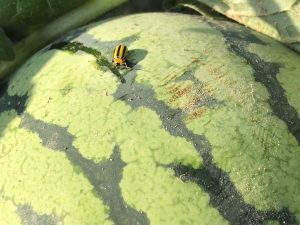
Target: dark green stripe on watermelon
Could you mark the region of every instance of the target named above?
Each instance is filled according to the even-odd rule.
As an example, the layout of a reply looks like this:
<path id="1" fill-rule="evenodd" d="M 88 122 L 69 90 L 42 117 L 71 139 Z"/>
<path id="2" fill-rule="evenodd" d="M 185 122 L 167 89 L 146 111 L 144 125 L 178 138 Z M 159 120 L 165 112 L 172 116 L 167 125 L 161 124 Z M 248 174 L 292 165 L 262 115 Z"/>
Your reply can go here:
<path id="1" fill-rule="evenodd" d="M 30 205 L 21 205 L 17 207 L 17 212 L 21 220 L 23 225 L 56 225 L 61 221 L 56 218 L 52 215 L 47 215 L 45 214 L 41 215 L 35 212 Z"/>
<path id="2" fill-rule="evenodd" d="M 219 106 L 224 105 L 224 101 L 221 101 L 209 95 L 206 95 L 201 98 L 202 99 L 197 99 L 195 102 L 195 107 L 201 107 L 203 106 L 209 108 L 214 108 Z M 201 89 L 201 87 L 203 84 L 194 76 L 195 74 L 195 68 L 190 68 L 190 69 L 186 71 L 179 77 L 175 79 L 176 82 L 181 81 L 185 81 L 189 80 L 193 82 L 196 85 L 194 86 L 199 86 Z M 198 90 L 195 90 L 199 92 L 199 87 Z"/>
<path id="3" fill-rule="evenodd" d="M 179 109 L 171 109 L 165 102 L 155 99 L 153 90 L 143 85 L 134 82 L 136 74 L 132 73 L 126 77 L 126 83 L 120 85 L 114 96 L 116 100 L 121 100 L 125 102 L 134 109 L 141 107 L 146 107 L 156 112 L 160 117 L 163 126 L 171 135 L 175 136 L 184 137 L 187 141 L 192 143 L 203 160 L 203 166 L 200 170 L 180 165 L 168 165 L 165 167 L 170 167 L 175 171 L 175 175 L 181 177 L 185 174 L 187 180 L 193 181 L 207 192 L 210 196 L 210 204 L 217 209 L 224 218 L 234 225 L 247 224 L 262 224 L 266 221 L 271 220 L 276 220 L 282 224 L 295 224 L 295 217 L 290 213 L 288 209 L 284 209 L 278 212 L 274 211 L 260 211 L 245 202 L 227 173 L 217 166 L 213 161 L 213 157 L 211 153 L 211 146 L 205 136 L 196 134 L 188 129 L 183 121 L 184 117 L 183 111 Z"/>
<path id="4" fill-rule="evenodd" d="M 290 224 L 291 225 L 296 224 L 295 217 L 291 214 L 287 208 L 285 208 L 279 211 L 272 210 L 268 211 L 263 211 L 257 210 L 251 205 L 244 202 L 243 198 L 234 185 L 227 173 L 218 168 L 212 163 L 210 165 L 206 165 L 200 169 L 195 169 L 182 165 L 169 165 L 175 171 L 175 175 L 185 182 L 194 182 L 210 194 L 210 203 L 213 207 L 217 208 L 222 215 L 233 225 L 247 224 L 252 225 L 264 224 L 267 221 L 278 221 L 282 225 Z"/>
<path id="5" fill-rule="evenodd" d="M 8 86 L 7 81 L 0 86 L 0 113 L 5 112 L 3 111 L 8 111 L 13 109 L 17 111 L 18 114 L 21 114 L 25 109 L 25 104 L 28 98 L 28 96 L 26 95 L 19 97 L 21 96 L 9 96 L 7 92 Z"/>
<path id="6" fill-rule="evenodd" d="M 277 63 L 267 62 L 262 59 L 257 55 L 248 51 L 247 47 L 250 43 L 265 44 L 246 29 L 242 30 L 244 37 L 241 37 L 240 33 L 232 30 L 236 30 L 231 28 L 236 25 L 226 23 L 226 27 L 220 26 L 215 23 L 210 22 L 209 24 L 219 30 L 223 35 L 226 40 L 227 46 L 229 50 L 238 56 L 244 58 L 248 64 L 252 67 L 254 71 L 253 75 L 256 81 L 260 83 L 265 87 L 266 87 L 270 95 L 268 102 L 273 112 L 273 114 L 283 121 L 284 121 L 292 135 L 297 139 L 299 146 L 300 144 L 300 120 L 299 115 L 293 106 L 289 104 L 289 103 L 285 94 L 285 90 L 282 87 L 276 76 L 279 72 L 281 65 Z"/>
<path id="7" fill-rule="evenodd" d="M 42 141 L 42 144 L 48 148 L 53 150 L 65 152 L 68 158 L 73 164 L 75 168 L 79 168 L 79 172 L 83 172 L 93 186 L 96 193 L 109 208 L 109 213 L 110 217 L 114 222 L 116 224 L 128 225 L 137 224 L 150 224 L 145 212 L 140 212 L 129 206 L 123 199 L 119 185 L 122 178 L 122 172 L 126 164 L 122 161 L 120 151 L 118 146 L 115 147 L 111 158 L 100 163 L 96 163 L 83 157 L 73 145 L 73 141 L 74 137 L 66 130 L 68 129 L 52 124 L 48 124 L 42 121 L 37 120 L 27 113 L 24 113 L 21 126 L 26 129 L 38 134 Z"/>
<path id="8" fill-rule="evenodd" d="M 88 54 L 89 54 L 93 55 L 96 59 L 97 64 L 101 67 L 101 66 L 105 66 L 109 68 L 113 74 L 115 74 L 120 80 L 123 84 L 125 81 L 125 80 L 120 73 L 116 67 L 112 64 L 103 56 L 101 54 L 101 52 L 100 52 L 95 49 L 84 46 L 82 43 L 78 42 L 68 42 L 62 41 L 64 42 L 59 42 L 54 44 L 50 46 L 49 50 L 54 49 L 72 52 L 75 53 L 78 51 L 82 51 Z"/>

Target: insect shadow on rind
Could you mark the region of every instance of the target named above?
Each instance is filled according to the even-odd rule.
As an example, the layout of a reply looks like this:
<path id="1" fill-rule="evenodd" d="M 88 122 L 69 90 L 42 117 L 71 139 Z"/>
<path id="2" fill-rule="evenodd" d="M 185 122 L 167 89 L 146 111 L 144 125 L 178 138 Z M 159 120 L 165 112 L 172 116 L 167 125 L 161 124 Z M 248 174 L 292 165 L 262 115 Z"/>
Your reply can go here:
<path id="1" fill-rule="evenodd" d="M 134 50 L 129 50 L 125 59 L 125 66 L 119 65 L 117 65 L 117 68 L 122 70 L 123 69 L 132 69 L 134 67 L 141 61 L 146 57 L 147 53 L 147 51 L 143 49 L 132 49 Z M 134 68 L 139 70 L 141 68 Z"/>
<path id="2" fill-rule="evenodd" d="M 127 63 L 128 67 L 132 68 L 132 67 L 136 65 L 145 58 L 148 52 L 147 50 L 143 49 L 131 49 L 133 50 L 129 50 L 127 58 Z"/>

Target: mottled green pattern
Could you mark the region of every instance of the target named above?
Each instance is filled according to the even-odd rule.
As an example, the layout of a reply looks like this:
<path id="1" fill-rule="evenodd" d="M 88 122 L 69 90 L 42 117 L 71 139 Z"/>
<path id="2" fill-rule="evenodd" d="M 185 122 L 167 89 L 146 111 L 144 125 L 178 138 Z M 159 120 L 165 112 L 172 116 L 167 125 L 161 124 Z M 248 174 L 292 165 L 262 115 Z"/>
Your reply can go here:
<path id="1" fill-rule="evenodd" d="M 291 82 L 298 76 L 297 56 L 267 38 L 263 38 L 237 26 L 224 22 L 206 21 L 198 17 L 174 14 L 158 14 L 131 15 L 130 16 L 90 25 L 85 32 L 67 40 L 83 43 L 84 48 L 74 53 L 61 49 L 44 50 L 31 58 L 9 81 L 8 96 L 27 96 L 25 115 L 18 109 L 18 113 L 8 105 L 0 110 L 0 167 L 7 169 L 0 171 L 2 189 L 0 207 L 11 206 L 6 209 L 12 220 L 21 222 L 16 213 L 17 208 L 28 204 L 37 215 L 47 215 L 64 224 L 117 224 L 115 214 L 119 210 L 108 200 L 105 189 L 114 183 L 113 190 L 119 190 L 124 205 L 146 216 L 152 224 L 238 224 L 237 220 L 250 222 L 245 218 L 233 218 L 232 209 L 218 207 L 213 190 L 195 179 L 188 179 L 198 174 L 183 174 L 177 177 L 176 165 L 207 175 L 221 183 L 221 193 L 227 188 L 234 189 L 230 198 L 255 214 L 262 217 L 260 221 L 269 224 L 300 222 L 300 212 L 297 204 L 300 200 L 299 183 L 299 169 L 300 150 L 295 134 L 291 133 L 284 119 L 277 116 L 269 101 L 272 97 L 268 88 L 256 80 L 257 73 L 255 65 L 231 49 L 235 43 L 242 43 L 238 49 L 254 54 L 260 60 L 257 64 L 270 61 L 281 70 L 277 75 L 290 107 L 299 112 L 296 90 L 298 84 Z M 123 43 L 132 51 L 131 60 L 138 64 L 130 70 L 122 71 L 126 82 L 122 84 L 112 71 L 111 67 L 97 62 L 98 55 L 109 61 L 116 43 Z M 270 58 L 269 53 L 275 47 L 291 59 L 285 68 L 278 66 L 285 62 L 283 57 Z M 114 160 L 116 145 L 120 152 L 119 156 L 122 164 L 115 173 L 108 166 L 110 160 Z M 93 172 L 96 167 L 104 170 L 97 175 Z M 148 24 L 153 17 L 157 18 L 157 24 Z M 99 54 L 89 53 L 91 48 L 99 50 Z M 278 218 L 277 213 L 286 213 L 286 217 Z M 228 200 L 219 198 L 219 205 Z M 230 42 L 231 37 L 239 42 Z M 220 24 L 220 28 L 212 23 Z"/>

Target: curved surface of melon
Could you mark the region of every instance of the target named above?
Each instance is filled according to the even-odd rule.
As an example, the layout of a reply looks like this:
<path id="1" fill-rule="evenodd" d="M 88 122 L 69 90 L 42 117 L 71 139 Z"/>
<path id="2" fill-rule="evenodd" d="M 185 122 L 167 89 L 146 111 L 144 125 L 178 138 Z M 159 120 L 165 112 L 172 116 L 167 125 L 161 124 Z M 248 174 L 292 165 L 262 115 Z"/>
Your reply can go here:
<path id="1" fill-rule="evenodd" d="M 37 53 L 22 66 L 1 89 L 0 102 L 0 196 L 0 224 L 61 224 L 65 225 L 126 224 L 300 224 L 300 160 L 299 77 L 300 71 L 299 56 L 276 42 L 239 25 L 228 22 L 210 20 L 188 15 L 152 13 L 135 15 L 99 22 L 77 30 Z M 120 43 L 126 45 L 130 50 L 129 60 L 133 68 L 118 70 L 110 63 L 113 49 Z"/>

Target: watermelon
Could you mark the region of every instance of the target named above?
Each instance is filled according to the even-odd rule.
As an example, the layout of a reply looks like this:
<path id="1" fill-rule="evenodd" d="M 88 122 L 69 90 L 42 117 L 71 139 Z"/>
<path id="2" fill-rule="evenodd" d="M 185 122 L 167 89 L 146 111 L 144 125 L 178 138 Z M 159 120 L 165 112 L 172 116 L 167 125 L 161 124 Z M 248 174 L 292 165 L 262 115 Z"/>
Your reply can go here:
<path id="1" fill-rule="evenodd" d="M 300 224 L 300 126 L 299 111 L 300 69 L 299 56 L 278 42 L 235 23 L 196 16 L 166 13 L 149 13 L 126 16 L 93 23 L 68 34 L 35 54 L 2 85 L 0 91 L 0 210 L 0 224 L 59 224 L 63 225 L 126 224 L 206 224 Z M 132 68 L 116 68 L 111 62 L 113 49 L 119 44 L 125 44 L 129 50 L 128 60 Z"/>

